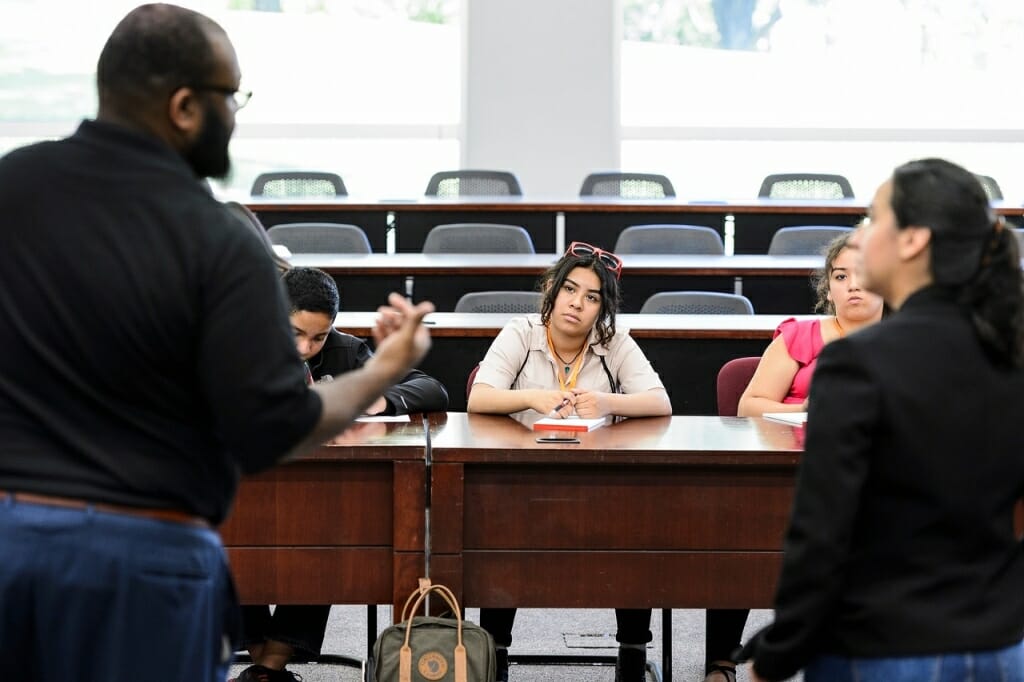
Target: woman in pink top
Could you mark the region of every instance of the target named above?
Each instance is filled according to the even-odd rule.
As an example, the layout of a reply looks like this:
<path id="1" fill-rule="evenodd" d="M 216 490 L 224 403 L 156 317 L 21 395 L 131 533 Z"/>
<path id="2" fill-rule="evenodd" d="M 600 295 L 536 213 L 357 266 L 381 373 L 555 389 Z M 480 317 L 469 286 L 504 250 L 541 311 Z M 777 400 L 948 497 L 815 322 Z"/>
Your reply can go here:
<path id="1" fill-rule="evenodd" d="M 825 268 L 816 279 L 818 299 L 815 311 L 828 313 L 829 317 L 807 320 L 788 319 L 780 324 L 773 340 L 766 350 L 754 375 L 739 401 L 738 412 L 739 416 L 760 416 L 766 412 L 793 412 L 806 411 L 811 378 L 817 357 L 825 344 L 881 319 L 883 308 L 881 296 L 863 290 L 854 271 L 854 253 L 848 245 L 850 232 L 832 241 L 826 254 Z"/>
<path id="2" fill-rule="evenodd" d="M 792 318 L 783 321 L 776 330 L 774 339 L 765 351 L 754 375 L 739 401 L 738 412 L 739 416 L 760 416 L 766 412 L 806 412 L 811 379 L 817 358 L 825 344 L 881 319 L 884 307 L 881 297 L 863 290 L 854 271 L 855 253 L 847 243 L 852 232 L 836 238 L 826 251 L 825 265 L 815 278 L 818 300 L 814 311 L 828 313 L 828 317 L 799 320 Z M 735 664 L 730 660 L 732 652 L 739 646 L 748 611 L 744 609 L 708 609 L 706 617 L 706 682 L 735 682 Z"/>

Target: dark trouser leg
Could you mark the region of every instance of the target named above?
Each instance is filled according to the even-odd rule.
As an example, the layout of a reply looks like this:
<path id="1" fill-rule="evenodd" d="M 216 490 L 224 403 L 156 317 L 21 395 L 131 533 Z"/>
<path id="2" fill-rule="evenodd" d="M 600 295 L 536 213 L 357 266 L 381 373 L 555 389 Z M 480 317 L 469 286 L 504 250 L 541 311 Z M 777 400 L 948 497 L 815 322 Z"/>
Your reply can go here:
<path id="1" fill-rule="evenodd" d="M 285 643 L 295 648 L 296 652 L 293 660 L 300 661 L 312 660 L 319 656 L 324 638 L 331 605 L 278 605 L 275 610 L 270 627 L 265 634 L 266 638 Z"/>
<path id="2" fill-rule="evenodd" d="M 243 635 L 242 636 L 242 646 L 247 649 L 255 645 L 263 644 L 271 625 L 271 611 L 269 605 L 243 605 L 241 609 Z"/>
<path id="3" fill-rule="evenodd" d="M 513 608 L 481 608 L 480 613 L 480 626 L 492 635 L 497 646 L 510 646 L 512 641 L 512 631 L 517 610 Z"/>
<path id="4" fill-rule="evenodd" d="M 650 628 L 652 609 L 615 609 L 617 628 L 616 639 L 619 643 L 628 644 L 645 644 L 651 642 L 653 637 Z"/>
<path id="5" fill-rule="evenodd" d="M 706 666 L 715 661 L 732 660 L 732 652 L 739 646 L 749 611 L 745 609 L 707 609 L 706 614 Z"/>
<path id="6" fill-rule="evenodd" d="M 651 609 L 616 609 L 617 634 L 616 639 L 621 645 L 617 656 L 615 678 L 616 682 L 640 682 L 646 679 L 646 644 L 652 640 L 652 634 L 650 630 Z"/>

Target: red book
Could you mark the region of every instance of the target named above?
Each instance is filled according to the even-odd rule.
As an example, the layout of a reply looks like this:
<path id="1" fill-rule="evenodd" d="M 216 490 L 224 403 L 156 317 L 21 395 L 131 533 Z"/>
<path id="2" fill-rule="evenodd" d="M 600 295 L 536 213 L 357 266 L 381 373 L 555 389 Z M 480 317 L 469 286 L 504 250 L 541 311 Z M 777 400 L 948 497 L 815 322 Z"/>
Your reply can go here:
<path id="1" fill-rule="evenodd" d="M 534 423 L 533 430 L 538 431 L 554 431 L 585 432 L 592 431 L 603 426 L 607 423 L 607 417 L 588 419 L 572 416 L 564 418 L 543 418 Z"/>

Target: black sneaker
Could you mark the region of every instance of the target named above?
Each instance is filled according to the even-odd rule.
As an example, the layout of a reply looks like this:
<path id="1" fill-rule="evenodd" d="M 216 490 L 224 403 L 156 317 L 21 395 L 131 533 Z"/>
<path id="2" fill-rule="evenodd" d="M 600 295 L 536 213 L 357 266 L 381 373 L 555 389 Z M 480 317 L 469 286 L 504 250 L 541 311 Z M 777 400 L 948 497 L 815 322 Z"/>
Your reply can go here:
<path id="1" fill-rule="evenodd" d="M 274 670 L 261 665 L 253 665 L 243 669 L 235 680 L 237 682 L 301 682 L 302 677 L 285 669 L 281 670 Z"/>
<path id="2" fill-rule="evenodd" d="M 496 682 L 509 682 L 509 673 L 508 652 L 507 648 L 497 648 L 495 652 L 496 670 Z"/>
<path id="3" fill-rule="evenodd" d="M 615 677 L 615 682 L 647 682 L 646 663 L 646 650 L 631 648 L 620 648 L 617 655 Z"/>

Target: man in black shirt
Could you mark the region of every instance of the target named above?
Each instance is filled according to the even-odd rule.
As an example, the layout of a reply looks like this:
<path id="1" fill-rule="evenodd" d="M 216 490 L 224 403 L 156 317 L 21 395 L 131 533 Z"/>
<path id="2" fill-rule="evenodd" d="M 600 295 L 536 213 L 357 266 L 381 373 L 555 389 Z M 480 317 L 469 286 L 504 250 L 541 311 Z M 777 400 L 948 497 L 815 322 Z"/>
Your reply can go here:
<path id="1" fill-rule="evenodd" d="M 325 381 L 363 366 L 374 356 L 368 344 L 360 339 L 333 329 L 340 298 L 335 281 L 326 273 L 316 268 L 298 267 L 289 269 L 282 278 L 290 305 L 290 318 L 298 351 L 311 370 L 310 380 Z M 267 605 L 243 606 L 244 644 L 255 663 L 240 673 L 236 682 L 276 681 L 289 682 L 296 679 L 284 666 L 292 659 L 309 660 L 318 656 L 323 642 L 331 605 L 278 605 L 272 614 Z M 398 383 L 388 388 L 367 409 L 367 413 L 389 415 L 446 411 L 449 396 L 440 382 L 415 368 Z"/>
<path id="2" fill-rule="evenodd" d="M 144 5 L 127 14 L 108 39 L 97 65 L 99 110 L 96 121 L 85 121 L 71 138 L 24 147 L 0 159 L 0 349 L 0 655 L 0 679 L 101 681 L 155 678 L 187 682 L 224 680 L 237 626 L 237 608 L 221 542 L 212 528 L 226 516 L 241 473 L 263 470 L 288 455 L 303 454 L 343 429 L 426 353 L 430 335 L 419 323 L 431 306 L 412 307 L 396 295 L 391 300 L 399 314 L 383 316 L 376 356 L 361 369 L 310 389 L 288 327 L 287 309 L 274 268 L 261 242 L 202 187 L 198 178 L 226 173 L 235 112 L 244 102 L 235 52 L 222 28 L 201 14 L 170 5 Z"/>

